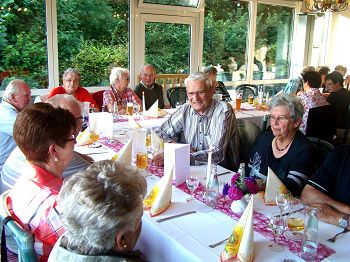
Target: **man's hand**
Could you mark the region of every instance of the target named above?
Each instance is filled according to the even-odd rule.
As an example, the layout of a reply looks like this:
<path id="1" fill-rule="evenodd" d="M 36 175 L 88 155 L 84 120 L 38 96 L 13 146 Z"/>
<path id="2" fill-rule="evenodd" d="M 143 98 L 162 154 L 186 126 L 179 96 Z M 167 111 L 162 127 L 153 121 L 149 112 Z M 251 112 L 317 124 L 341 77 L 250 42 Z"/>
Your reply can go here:
<path id="1" fill-rule="evenodd" d="M 330 206 L 326 204 L 314 204 L 311 206 L 317 208 L 317 216 L 321 221 L 338 226 L 338 222 L 339 220 L 344 214 L 338 211 Z"/>
<path id="2" fill-rule="evenodd" d="M 151 163 L 155 163 L 157 167 L 158 166 L 160 167 L 164 166 L 164 153 L 165 152 L 161 151 L 159 152 L 152 158 Z"/>

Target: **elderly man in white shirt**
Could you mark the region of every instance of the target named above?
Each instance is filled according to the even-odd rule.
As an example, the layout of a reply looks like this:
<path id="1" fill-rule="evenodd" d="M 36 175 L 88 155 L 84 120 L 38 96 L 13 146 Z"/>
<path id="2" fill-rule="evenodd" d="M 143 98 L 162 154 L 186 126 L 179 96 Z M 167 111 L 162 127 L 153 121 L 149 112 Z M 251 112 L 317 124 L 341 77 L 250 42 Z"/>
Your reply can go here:
<path id="1" fill-rule="evenodd" d="M 186 88 L 189 101 L 178 109 L 157 131 L 158 135 L 167 142 L 175 142 L 174 138 L 182 136 L 182 143 L 190 144 L 191 148 L 191 164 L 197 164 L 207 161 L 209 145 L 214 145 L 212 157 L 213 161 L 231 170 L 237 170 L 239 163 L 238 132 L 235 115 L 231 106 L 225 102 L 213 100 L 214 91 L 211 86 L 211 80 L 207 74 L 200 72 L 194 72 L 185 81 Z M 152 160 L 156 165 L 161 166 L 164 164 L 164 157 L 163 152 L 159 152 Z"/>
<path id="2" fill-rule="evenodd" d="M 24 81 L 19 79 L 15 79 L 10 82 L 6 88 L 3 94 L 2 102 L 0 105 L 0 172 L 6 160 L 10 154 L 16 146 L 13 136 L 13 129 L 17 114 L 30 104 L 31 100 L 31 91 L 29 85 Z"/>

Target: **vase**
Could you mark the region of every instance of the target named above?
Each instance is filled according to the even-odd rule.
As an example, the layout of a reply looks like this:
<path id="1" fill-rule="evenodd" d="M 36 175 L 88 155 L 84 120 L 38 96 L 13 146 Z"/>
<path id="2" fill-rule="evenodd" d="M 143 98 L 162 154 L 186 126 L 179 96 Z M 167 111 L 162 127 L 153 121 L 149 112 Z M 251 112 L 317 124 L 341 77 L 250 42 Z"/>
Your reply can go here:
<path id="1" fill-rule="evenodd" d="M 231 209 L 233 213 L 238 214 L 242 214 L 247 206 L 248 204 L 245 198 L 243 197 L 239 200 L 234 200 L 231 204 Z"/>

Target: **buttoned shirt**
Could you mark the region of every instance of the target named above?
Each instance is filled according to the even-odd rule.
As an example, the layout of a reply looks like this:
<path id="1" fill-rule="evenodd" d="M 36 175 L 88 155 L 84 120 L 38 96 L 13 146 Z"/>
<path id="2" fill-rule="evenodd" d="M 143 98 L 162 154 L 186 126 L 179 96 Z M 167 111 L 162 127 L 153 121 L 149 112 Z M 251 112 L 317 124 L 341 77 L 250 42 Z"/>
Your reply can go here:
<path id="1" fill-rule="evenodd" d="M 16 144 L 13 137 L 13 131 L 14 123 L 16 119 L 18 112 L 16 108 L 11 104 L 5 101 L 2 101 L 1 105 L 0 103 L 0 172 L 6 160 L 10 154 L 16 146 Z"/>
<path id="2" fill-rule="evenodd" d="M 298 95 L 301 100 L 301 101 L 304 106 L 304 114 L 302 120 L 302 122 L 299 128 L 302 133 L 306 135 L 306 128 L 308 116 L 310 108 L 318 107 L 321 106 L 328 105 L 328 102 L 327 102 L 325 97 L 321 94 L 318 88 L 309 88 L 307 91 L 303 92 L 299 95 Z"/>
<path id="3" fill-rule="evenodd" d="M 20 178 L 10 193 L 7 204 L 13 217 L 27 230 L 33 232 L 35 241 L 34 246 L 36 253 L 40 258 L 40 261 L 47 261 L 49 255 L 53 247 L 57 240 L 64 232 L 59 216 L 59 212 L 57 204 L 57 200 L 58 194 L 62 186 L 63 179 L 55 176 L 43 169 L 32 164 L 26 175 Z"/>
<path id="4" fill-rule="evenodd" d="M 113 104 L 116 100 L 119 107 L 120 106 L 127 106 L 128 101 L 129 102 L 136 103 L 142 106 L 141 101 L 135 93 L 131 88 L 127 88 L 123 91 L 122 92 L 118 92 L 114 87 L 110 86 L 110 88 L 103 93 L 103 106 L 107 106 L 109 104 Z"/>
<path id="5" fill-rule="evenodd" d="M 226 167 L 232 170 L 236 170 L 239 164 L 238 145 L 238 133 L 235 116 L 232 107 L 225 102 L 217 101 L 213 99 L 208 107 L 202 115 L 197 112 L 188 104 L 182 105 L 157 131 L 160 137 L 167 141 L 173 140 L 183 134 L 183 139 L 181 142 L 192 145 L 190 146 L 197 151 L 191 154 L 192 158 L 197 162 L 207 161 L 209 145 L 214 145 L 212 159 L 215 163 L 224 165 Z"/>

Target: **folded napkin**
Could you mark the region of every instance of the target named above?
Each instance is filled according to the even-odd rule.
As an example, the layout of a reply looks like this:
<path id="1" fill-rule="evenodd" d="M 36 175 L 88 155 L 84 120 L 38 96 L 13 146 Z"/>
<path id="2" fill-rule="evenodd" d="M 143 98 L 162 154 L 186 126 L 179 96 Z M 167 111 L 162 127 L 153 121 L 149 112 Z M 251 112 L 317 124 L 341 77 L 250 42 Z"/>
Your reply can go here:
<path id="1" fill-rule="evenodd" d="M 285 186 L 273 171 L 268 166 L 268 172 L 266 185 L 265 192 L 264 200 L 266 205 L 276 205 L 276 197 L 280 192 L 283 193 L 287 193 L 288 191 Z"/>
<path id="2" fill-rule="evenodd" d="M 132 159 L 132 139 L 131 139 L 122 147 L 119 152 L 113 156 L 112 160 L 116 160 L 118 162 L 124 163 L 128 165 L 131 165 Z"/>
<path id="3" fill-rule="evenodd" d="M 133 129 L 137 129 L 141 128 L 140 124 L 135 121 L 132 117 L 129 117 L 128 119 L 129 127 Z"/>
<path id="4" fill-rule="evenodd" d="M 224 249 L 221 253 L 220 257 L 221 261 L 226 261 L 224 262 L 233 261 L 236 257 L 238 261 L 246 262 L 250 262 L 254 260 L 254 237 L 253 214 L 253 202 L 254 196 L 253 194 L 248 204 L 248 205 L 242 215 L 235 227 Z"/>
<path id="5" fill-rule="evenodd" d="M 144 200 L 144 209 L 148 210 L 149 208 L 150 210 L 150 214 L 152 217 L 158 215 L 166 210 L 169 206 L 171 202 L 172 192 L 172 188 L 173 170 L 167 174 L 164 174 L 164 175 L 154 187 Z"/>
<path id="6" fill-rule="evenodd" d="M 156 102 L 145 112 L 145 116 L 156 118 L 159 117 L 158 104 L 158 100 L 156 100 Z"/>
<path id="7" fill-rule="evenodd" d="M 89 127 L 87 127 L 84 131 L 79 133 L 76 139 L 78 147 L 79 146 L 88 145 L 93 143 L 94 142 L 90 139 L 90 135 L 93 134 L 89 131 Z"/>

